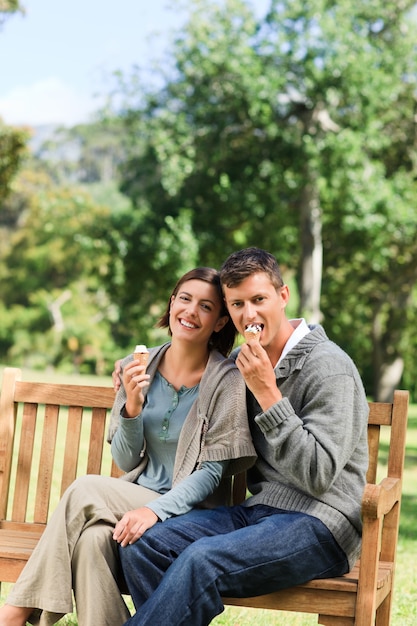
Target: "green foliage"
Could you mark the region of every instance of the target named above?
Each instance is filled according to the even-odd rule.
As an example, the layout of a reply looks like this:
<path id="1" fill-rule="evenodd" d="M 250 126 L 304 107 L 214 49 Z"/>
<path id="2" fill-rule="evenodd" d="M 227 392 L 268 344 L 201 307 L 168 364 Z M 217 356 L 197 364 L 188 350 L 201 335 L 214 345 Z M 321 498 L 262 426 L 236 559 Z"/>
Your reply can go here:
<path id="1" fill-rule="evenodd" d="M 23 158 L 26 153 L 26 146 L 28 138 L 28 134 L 26 130 L 12 128 L 4 125 L 0 118 L 0 210 L 5 199 L 10 192 L 11 183 L 18 170 Z M 5 220 L 4 215 L 0 215 L 0 226 Z"/>
<path id="2" fill-rule="evenodd" d="M 73 296 L 62 305 L 67 326 L 80 307 L 74 293 L 82 293 L 88 310 L 105 309 L 102 323 L 113 340 L 99 339 L 102 346 L 116 342 L 120 351 L 132 345 L 133 336 L 151 344 L 161 336 L 152 328 L 177 277 L 195 264 L 218 266 L 232 250 L 254 244 L 275 252 L 290 280 L 296 280 L 295 299 L 302 310 L 306 286 L 304 272 L 309 260 L 302 229 L 316 230 L 324 259 L 321 306 L 326 331 L 348 351 L 360 367 L 368 393 L 381 397 L 401 382 L 415 389 L 416 257 L 416 166 L 415 125 L 417 61 L 414 1 L 375 0 L 354 6 L 348 0 L 272 1 L 267 17 L 257 20 L 248 2 L 241 0 L 189 0 L 187 23 L 176 33 L 165 62 L 118 78 L 113 100 L 95 123 L 62 131 L 40 149 L 31 165 L 33 178 L 44 176 L 48 182 L 34 183 L 26 176 L 24 195 L 14 183 L 14 191 L 4 204 L 8 221 L 0 267 L 7 323 L 0 348 L 23 354 L 14 344 L 12 309 L 19 320 L 29 306 L 27 333 L 35 322 L 44 334 L 53 328 L 47 308 L 69 288 Z M 88 202 L 74 182 L 85 184 L 92 193 Z M 94 293 L 105 293 L 105 303 L 99 305 Z M 113 190 L 118 182 L 124 199 Z M 57 345 L 53 332 L 48 345 Z"/>
<path id="3" fill-rule="evenodd" d="M 23 11 L 22 7 L 18 0 L 0 0 L 0 25 L 6 16 L 14 13 L 18 11 Z"/>
<path id="4" fill-rule="evenodd" d="M 21 214 L 19 228 L 12 231 L 0 266 L 2 323 L 0 331 L 0 348 L 10 361 L 32 367 L 58 366 L 67 370 L 103 372 L 116 351 L 111 335 L 112 326 L 118 319 L 118 312 L 103 285 L 111 263 L 109 239 L 110 213 L 108 208 L 93 203 L 90 196 L 80 190 L 51 187 L 47 180 L 40 179 L 25 197 L 25 179 L 21 178 L 21 196 L 26 198 L 25 211 Z"/>
<path id="5" fill-rule="evenodd" d="M 390 393 L 377 387 L 385 370 L 399 359 L 405 359 L 411 333 L 407 331 L 416 280 L 415 210 L 415 146 L 416 28 L 408 13 L 413 4 L 379 1 L 354 7 L 347 0 L 337 3 L 324 0 L 311 3 L 288 1 L 272 2 L 267 18 L 258 22 L 243 0 L 226 0 L 220 3 L 200 0 L 189 3 L 190 18 L 173 43 L 171 68 L 161 67 L 161 81 L 148 85 L 139 72 L 118 87 L 125 98 L 124 108 L 118 109 L 130 138 L 129 157 L 121 166 L 122 189 L 134 203 L 134 215 L 118 229 L 125 234 L 125 268 L 129 284 L 138 266 L 146 268 L 145 289 L 152 284 L 156 295 L 165 289 L 165 277 L 179 272 L 175 246 L 162 235 L 187 215 L 194 248 L 189 260 L 217 266 L 232 249 L 255 244 L 274 251 L 283 266 L 300 267 L 304 252 L 300 239 L 301 219 L 313 220 L 313 210 L 306 205 L 309 200 L 316 203 L 316 219 L 322 230 L 324 257 L 322 309 L 327 330 L 360 363 L 368 391 Z M 123 300 L 128 321 L 138 309 L 129 296 Z M 160 247 L 165 246 L 161 262 Z"/>

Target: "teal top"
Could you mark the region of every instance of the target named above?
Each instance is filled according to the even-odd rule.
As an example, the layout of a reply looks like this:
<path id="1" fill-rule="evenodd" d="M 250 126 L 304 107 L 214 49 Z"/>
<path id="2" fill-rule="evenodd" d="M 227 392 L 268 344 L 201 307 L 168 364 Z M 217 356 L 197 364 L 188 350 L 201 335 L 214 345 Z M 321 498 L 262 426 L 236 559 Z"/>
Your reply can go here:
<path id="1" fill-rule="evenodd" d="M 137 482 L 145 487 L 163 494 L 171 489 L 175 457 L 181 428 L 190 409 L 198 394 L 199 385 L 189 388 L 183 386 L 177 391 L 158 371 L 155 376 L 146 398 L 142 413 L 143 426 L 145 434 L 149 459 L 143 473 L 138 477 Z"/>
<path id="2" fill-rule="evenodd" d="M 208 481 L 213 489 L 218 485 L 228 461 L 202 463 L 200 470 L 191 474 L 171 491 L 175 459 L 180 433 L 185 420 L 199 392 L 199 385 L 190 388 L 182 386 L 178 391 L 157 371 L 147 394 L 141 414 L 133 418 L 121 418 L 121 427 L 118 432 L 118 449 L 124 457 L 137 457 L 139 443 L 146 438 L 148 461 L 143 472 L 137 477 L 137 483 L 149 489 L 166 495 L 146 505 L 151 509 L 163 520 L 173 515 L 179 515 L 189 510 L 189 500 L 200 502 L 206 495 Z"/>

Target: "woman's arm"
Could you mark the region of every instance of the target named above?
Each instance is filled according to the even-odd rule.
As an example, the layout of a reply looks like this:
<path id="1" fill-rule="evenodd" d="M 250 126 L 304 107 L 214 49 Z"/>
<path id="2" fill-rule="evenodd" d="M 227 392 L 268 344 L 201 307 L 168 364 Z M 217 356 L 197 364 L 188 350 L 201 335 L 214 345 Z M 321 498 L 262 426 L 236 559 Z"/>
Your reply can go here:
<path id="1" fill-rule="evenodd" d="M 168 492 L 156 500 L 146 505 L 155 512 L 160 520 L 163 521 L 171 516 L 183 514 L 187 512 L 215 491 L 220 482 L 229 461 L 222 461 L 220 462 L 206 462 L 202 464 L 200 468 L 185 478 Z"/>
<path id="2" fill-rule="evenodd" d="M 141 416 L 134 418 L 125 418 L 120 415 L 119 427 L 114 434 L 111 444 L 111 451 L 113 459 L 119 468 L 126 472 L 128 472 L 137 467 L 141 460 L 141 455 L 144 445 L 144 436 L 143 421 Z"/>
<path id="3" fill-rule="evenodd" d="M 135 510 L 127 512 L 115 526 L 113 538 L 124 547 L 137 541 L 147 529 L 154 525 L 159 520 L 164 520 L 174 515 L 180 515 L 187 512 L 213 492 L 220 482 L 228 463 L 227 461 L 220 462 L 205 462 L 200 469 L 195 471 L 168 492 L 145 506 Z"/>

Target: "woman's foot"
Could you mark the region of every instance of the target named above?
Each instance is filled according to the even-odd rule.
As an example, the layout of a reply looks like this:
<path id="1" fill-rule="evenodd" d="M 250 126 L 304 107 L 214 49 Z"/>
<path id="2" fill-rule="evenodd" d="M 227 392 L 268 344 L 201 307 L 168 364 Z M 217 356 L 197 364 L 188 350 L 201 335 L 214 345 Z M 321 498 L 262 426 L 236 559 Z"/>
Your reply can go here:
<path id="1" fill-rule="evenodd" d="M 20 607 L 16 607 L 12 605 L 5 604 L 4 606 L 0 608 L 0 626 L 25 626 L 26 622 L 33 610 L 32 608 Z"/>

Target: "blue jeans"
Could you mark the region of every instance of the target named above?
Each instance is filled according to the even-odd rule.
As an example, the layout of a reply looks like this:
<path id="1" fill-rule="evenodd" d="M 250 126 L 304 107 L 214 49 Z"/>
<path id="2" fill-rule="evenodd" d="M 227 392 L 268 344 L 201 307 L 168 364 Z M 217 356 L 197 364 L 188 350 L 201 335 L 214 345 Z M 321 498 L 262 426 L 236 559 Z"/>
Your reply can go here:
<path id="1" fill-rule="evenodd" d="M 225 609 L 220 596 L 248 597 L 290 587 L 314 578 L 339 576 L 349 571 L 346 556 L 323 523 L 316 518 L 302 513 L 289 512 L 262 505 L 247 507 L 238 505 L 210 510 L 196 510 L 153 526 L 135 543 L 119 550 L 125 577 L 137 611 L 124 625 L 132 626 L 157 624 L 175 626 L 204 626 Z"/>

